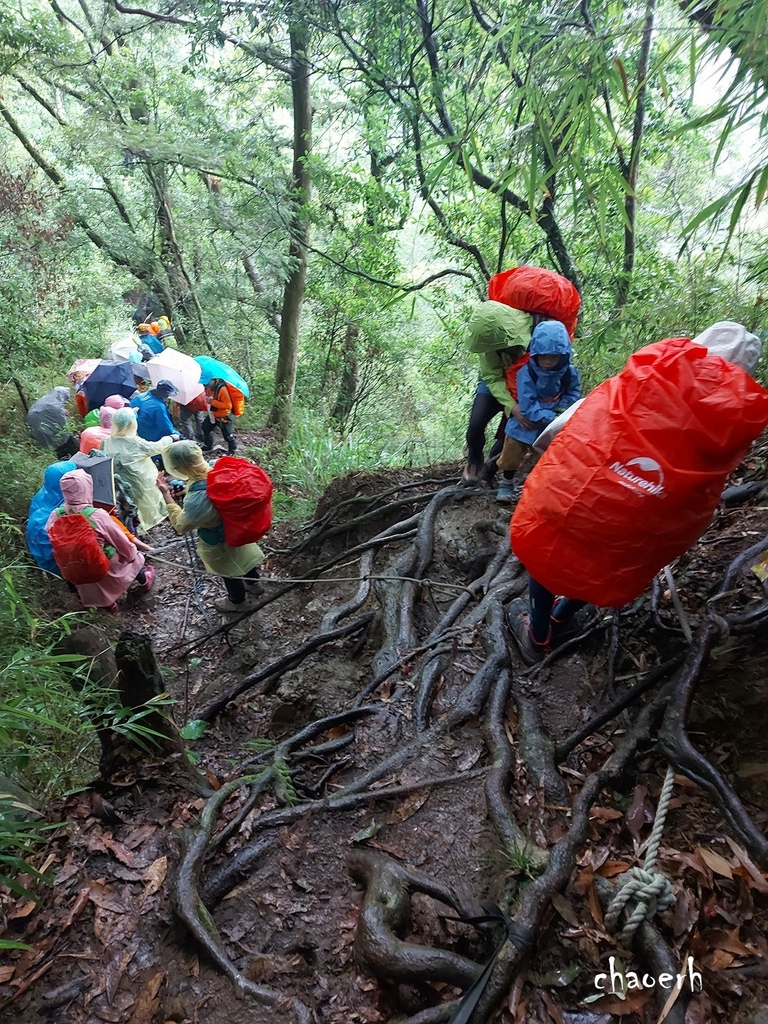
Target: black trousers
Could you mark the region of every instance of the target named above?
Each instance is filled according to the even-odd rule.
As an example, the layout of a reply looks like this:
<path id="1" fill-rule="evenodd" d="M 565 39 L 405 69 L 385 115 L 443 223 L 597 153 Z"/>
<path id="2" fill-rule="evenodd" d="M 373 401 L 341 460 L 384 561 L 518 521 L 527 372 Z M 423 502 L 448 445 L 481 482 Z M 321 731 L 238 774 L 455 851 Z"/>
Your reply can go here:
<path id="1" fill-rule="evenodd" d="M 469 467 L 481 470 L 485 461 L 484 453 L 486 438 L 486 428 L 490 421 L 499 413 L 503 413 L 489 455 L 489 459 L 494 460 L 498 457 L 502 450 L 504 438 L 504 430 L 507 420 L 503 407 L 491 393 L 476 393 L 473 404 L 466 436 Z"/>
<path id="2" fill-rule="evenodd" d="M 240 604 L 245 600 L 246 592 L 244 579 L 240 578 L 230 578 L 224 577 L 223 579 L 229 600 L 234 604 Z M 259 567 L 255 567 L 247 573 L 245 578 L 251 580 L 258 580 L 260 575 Z"/>
<path id="3" fill-rule="evenodd" d="M 230 455 L 236 450 L 237 441 L 234 429 L 229 419 L 221 419 L 216 421 L 216 423 L 211 422 L 210 418 L 206 417 L 203 421 L 202 428 L 205 448 L 211 448 L 213 433 L 216 427 L 220 429 L 224 438 L 227 442 Z"/>

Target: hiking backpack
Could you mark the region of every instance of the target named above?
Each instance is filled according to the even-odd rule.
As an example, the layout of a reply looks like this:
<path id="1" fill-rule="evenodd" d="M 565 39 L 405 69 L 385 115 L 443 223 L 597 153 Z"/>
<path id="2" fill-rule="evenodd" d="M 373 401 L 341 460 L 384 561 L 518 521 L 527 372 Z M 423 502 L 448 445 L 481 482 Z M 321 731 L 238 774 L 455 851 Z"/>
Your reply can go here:
<path id="1" fill-rule="evenodd" d="M 243 415 L 245 408 L 245 396 L 242 391 L 233 385 L 227 382 L 226 387 L 229 392 L 232 403 L 232 415 L 238 417 Z"/>
<path id="2" fill-rule="evenodd" d="M 526 351 L 519 359 L 505 369 L 505 380 L 507 388 L 515 401 L 517 401 L 517 375 L 519 370 L 525 365 L 530 364 L 530 352 Z"/>
<path id="3" fill-rule="evenodd" d="M 102 546 L 89 517 L 95 510 L 93 506 L 88 506 L 81 512 L 66 513 L 62 508 L 57 510 L 58 517 L 48 530 L 53 556 L 63 578 L 74 585 L 99 583 L 109 572 L 109 559 L 116 549 L 109 544 L 106 549 Z"/>
<path id="4" fill-rule="evenodd" d="M 581 302 L 579 293 L 573 284 L 565 277 L 549 269 L 527 266 L 518 266 L 494 275 L 489 279 L 488 298 L 532 314 L 540 314 L 564 323 L 569 336 L 573 338 Z"/>
<path id="5" fill-rule="evenodd" d="M 273 486 L 269 477 L 261 468 L 245 459 L 224 456 L 217 460 L 208 474 L 206 483 L 208 496 L 222 520 L 225 542 L 228 546 L 236 547 L 260 541 L 268 531 L 272 522 L 272 499 Z"/>

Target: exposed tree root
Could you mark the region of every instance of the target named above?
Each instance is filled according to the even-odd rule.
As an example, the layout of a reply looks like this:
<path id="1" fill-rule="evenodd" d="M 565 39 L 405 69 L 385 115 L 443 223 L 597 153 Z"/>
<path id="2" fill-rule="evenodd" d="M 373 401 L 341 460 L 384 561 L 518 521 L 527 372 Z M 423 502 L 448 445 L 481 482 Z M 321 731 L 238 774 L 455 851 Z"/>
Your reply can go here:
<path id="1" fill-rule="evenodd" d="M 358 495 L 340 502 L 333 506 L 320 518 L 308 524 L 302 528 L 304 532 L 320 528 L 342 509 L 355 505 L 372 505 L 393 494 L 422 487 L 444 486 L 457 483 L 455 477 L 446 478 L 419 480 L 393 486 L 375 495 Z M 292 547 L 279 553 L 288 554 L 295 552 Z"/>
<path id="2" fill-rule="evenodd" d="M 342 812 L 353 809 L 363 804 L 405 796 L 419 790 L 465 782 L 486 773 L 488 768 L 479 768 L 462 773 L 436 777 L 423 780 L 411 784 L 350 793 L 343 792 L 324 799 L 302 803 L 295 806 L 265 813 L 254 822 L 254 829 L 260 832 L 285 826 L 307 815 L 317 812 Z M 243 847 L 230 862 L 214 874 L 204 889 L 203 896 L 206 905 L 213 905 L 247 876 L 264 851 L 264 841 L 260 838 Z"/>
<path id="3" fill-rule="evenodd" d="M 675 960 L 671 949 L 661 936 L 657 928 L 650 922 L 646 921 L 639 926 L 633 938 L 632 948 L 636 953 L 645 971 L 651 978 L 658 979 L 663 974 L 675 977 L 680 969 Z M 689 1000 L 689 995 L 684 989 L 664 1019 L 666 1024 L 685 1024 L 686 1007 Z M 594 884 L 601 904 L 604 910 L 608 909 L 618 889 L 606 879 L 595 875 Z M 658 1012 L 662 1010 L 671 990 L 660 987 L 657 994 Z"/>
<path id="4" fill-rule="evenodd" d="M 562 763 L 578 745 L 626 709 L 634 705 L 644 693 L 653 688 L 673 671 L 682 665 L 686 656 L 683 652 L 657 667 L 620 697 L 564 740 L 554 747 L 554 763 Z"/>
<path id="5" fill-rule="evenodd" d="M 350 623 L 327 633 L 320 633 L 311 638 L 293 652 L 278 659 L 243 678 L 234 689 L 217 698 L 199 712 L 197 717 L 206 721 L 211 721 L 234 699 L 262 683 L 259 693 L 269 692 L 267 684 L 271 681 L 275 681 L 279 675 L 293 668 L 312 652 L 325 644 L 348 636 L 364 628 L 373 618 L 373 613 L 367 613 Z"/>
<path id="6" fill-rule="evenodd" d="M 355 941 L 355 952 L 359 963 L 377 977 L 387 981 L 443 981 L 450 984 L 470 986 L 483 973 L 481 965 L 457 953 L 424 945 L 403 941 L 398 934 L 408 927 L 410 915 L 410 896 L 416 892 L 421 892 L 456 910 L 462 916 L 476 917 L 483 913 L 482 908 L 473 902 L 460 901 L 457 895 L 424 874 L 402 867 L 387 857 L 371 851 L 353 850 L 346 854 L 346 865 L 352 876 L 366 886 L 366 894 L 359 916 Z"/>
<path id="7" fill-rule="evenodd" d="M 225 953 L 220 935 L 199 894 L 199 887 L 202 868 L 219 809 L 238 788 L 253 779 L 242 778 L 223 786 L 207 803 L 202 812 L 198 829 L 182 836 L 182 857 L 172 882 L 172 896 L 177 914 L 192 936 L 221 971 L 231 979 L 238 994 L 251 996 L 263 1005 L 278 1008 L 292 1008 L 300 1024 L 309 1024 L 311 1018 L 308 1009 L 296 999 L 287 999 L 270 989 L 250 981 L 239 972 Z"/>
<path id="8" fill-rule="evenodd" d="M 673 697 L 667 710 L 659 736 L 659 744 L 665 756 L 678 772 L 688 777 L 712 796 L 725 819 L 749 852 L 764 869 L 768 869 L 768 841 L 752 820 L 734 789 L 730 785 L 714 767 L 692 744 L 687 732 L 687 721 L 694 695 L 714 644 L 720 635 L 720 626 L 708 619 L 700 626 L 692 652 L 676 681 Z"/>
<path id="9" fill-rule="evenodd" d="M 550 849 L 548 862 L 545 872 L 523 891 L 513 914 L 516 922 L 537 932 L 551 897 L 565 887 L 575 867 L 577 853 L 586 841 L 590 810 L 602 788 L 618 779 L 633 760 L 640 744 L 647 741 L 656 723 L 660 719 L 671 690 L 671 683 L 643 709 L 621 745 L 598 772 L 588 776 L 573 806 L 570 831 Z M 513 982 L 525 955 L 509 940 L 500 952 L 493 972 L 471 1019 L 471 1024 L 483 1024 L 488 1021 Z"/>
<path id="10" fill-rule="evenodd" d="M 524 853 L 534 868 L 541 869 L 547 862 L 547 853 L 532 844 L 516 823 L 508 797 L 513 768 L 513 754 L 504 727 L 504 717 L 509 695 L 511 679 L 509 669 L 504 669 L 497 677 L 493 684 L 489 700 L 483 718 L 483 732 L 485 743 L 492 759 L 492 767 L 485 782 L 485 793 L 488 812 L 495 829 L 508 853 Z"/>
<path id="11" fill-rule="evenodd" d="M 554 745 L 543 729 L 537 707 L 531 700 L 521 694 L 513 686 L 513 696 L 519 712 L 518 727 L 519 754 L 526 767 L 530 781 L 543 789 L 544 795 L 548 803 L 564 806 L 570 805 L 570 793 L 567 785 L 555 766 L 554 753 Z"/>

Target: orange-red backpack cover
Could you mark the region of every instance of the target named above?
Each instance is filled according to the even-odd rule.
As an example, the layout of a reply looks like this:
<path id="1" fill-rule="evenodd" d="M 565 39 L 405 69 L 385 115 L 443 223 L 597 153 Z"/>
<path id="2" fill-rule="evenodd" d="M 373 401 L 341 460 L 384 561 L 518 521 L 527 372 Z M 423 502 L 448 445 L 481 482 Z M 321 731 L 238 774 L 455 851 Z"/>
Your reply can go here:
<path id="1" fill-rule="evenodd" d="M 491 276 L 488 287 L 488 298 L 527 312 L 542 314 L 562 322 L 568 331 L 569 337 L 573 339 L 582 298 L 574 285 L 565 277 L 549 269 L 527 266 L 518 266 Z"/>
<path id="2" fill-rule="evenodd" d="M 548 448 L 530 475 L 510 524 L 512 548 L 531 576 L 554 593 L 608 607 L 622 606 L 640 595 L 655 574 L 689 548 L 707 527 L 727 478 L 768 423 L 768 393 L 743 370 L 684 338 L 675 338 L 651 345 L 632 355 L 622 372 L 593 390 Z"/>
<path id="3" fill-rule="evenodd" d="M 269 530 L 272 520 L 272 482 L 264 470 L 245 459 L 224 456 L 216 460 L 206 479 L 207 494 L 222 520 L 226 545 L 234 547 L 259 542 Z"/>

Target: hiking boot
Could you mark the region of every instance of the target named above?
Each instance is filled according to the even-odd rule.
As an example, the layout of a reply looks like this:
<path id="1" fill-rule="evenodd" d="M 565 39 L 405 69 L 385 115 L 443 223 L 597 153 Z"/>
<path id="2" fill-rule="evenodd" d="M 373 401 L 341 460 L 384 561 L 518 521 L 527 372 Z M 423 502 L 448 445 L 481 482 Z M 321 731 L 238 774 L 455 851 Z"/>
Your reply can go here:
<path id="1" fill-rule="evenodd" d="M 503 480 L 499 486 L 497 492 L 496 499 L 498 503 L 510 505 L 515 503 L 520 496 L 522 488 L 510 481 Z"/>
<path id="2" fill-rule="evenodd" d="M 244 612 L 248 610 L 252 607 L 253 601 L 247 593 L 245 599 L 239 603 L 234 603 L 228 598 L 216 599 L 213 603 L 215 610 L 224 614 L 236 614 Z"/>
<path id="3" fill-rule="evenodd" d="M 558 646 L 581 634 L 596 617 L 596 609 L 594 605 L 587 604 L 576 612 L 571 618 L 561 622 L 552 617 L 550 621 L 550 638 L 553 646 Z"/>
<path id="4" fill-rule="evenodd" d="M 494 489 L 496 485 L 497 469 L 497 464 L 495 460 L 487 460 L 483 469 L 480 482 L 483 486 L 489 489 Z"/>
<path id="5" fill-rule="evenodd" d="M 482 467 L 468 464 L 464 468 L 459 484 L 460 487 L 470 487 L 479 486 L 479 478 Z"/>
<path id="6" fill-rule="evenodd" d="M 253 598 L 265 594 L 265 588 L 262 582 L 258 578 L 250 579 L 246 578 L 244 581 L 247 595 Z"/>
<path id="7" fill-rule="evenodd" d="M 521 597 L 511 602 L 507 609 L 506 615 L 507 625 L 519 651 L 521 658 L 525 664 L 531 666 L 541 661 L 549 652 L 549 646 L 547 642 L 540 644 L 534 640 L 531 630 L 527 602 Z"/>

